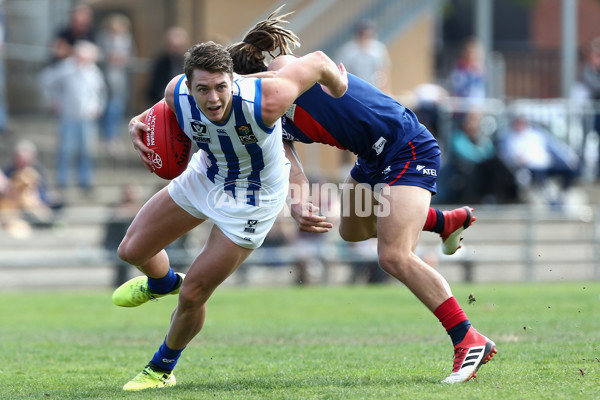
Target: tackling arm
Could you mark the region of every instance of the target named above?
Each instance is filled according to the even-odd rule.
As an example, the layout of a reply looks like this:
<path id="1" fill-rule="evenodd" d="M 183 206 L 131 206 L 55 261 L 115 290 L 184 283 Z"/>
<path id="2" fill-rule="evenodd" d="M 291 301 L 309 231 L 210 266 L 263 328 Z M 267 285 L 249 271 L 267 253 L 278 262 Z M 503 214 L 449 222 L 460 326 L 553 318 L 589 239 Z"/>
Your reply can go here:
<path id="1" fill-rule="evenodd" d="M 318 215 L 319 207 L 310 202 L 310 188 L 308 179 L 304 173 L 303 168 L 295 149 L 292 141 L 284 140 L 283 142 L 287 157 L 291 164 L 291 168 L 289 181 L 290 183 L 290 208 L 292 216 L 298 224 L 300 231 L 315 233 L 327 233 L 333 226 L 331 223 L 326 221 L 326 217 Z"/>
<path id="2" fill-rule="evenodd" d="M 317 51 L 294 60 L 278 71 L 274 78 L 262 79 L 262 112 L 263 120 L 267 126 L 273 126 L 276 122 L 287 110 L 299 96 L 316 83 L 320 83 L 325 91 L 333 97 L 341 97 L 347 89 L 348 83 L 347 72 L 342 64 L 337 65 L 326 55 L 322 51 Z"/>

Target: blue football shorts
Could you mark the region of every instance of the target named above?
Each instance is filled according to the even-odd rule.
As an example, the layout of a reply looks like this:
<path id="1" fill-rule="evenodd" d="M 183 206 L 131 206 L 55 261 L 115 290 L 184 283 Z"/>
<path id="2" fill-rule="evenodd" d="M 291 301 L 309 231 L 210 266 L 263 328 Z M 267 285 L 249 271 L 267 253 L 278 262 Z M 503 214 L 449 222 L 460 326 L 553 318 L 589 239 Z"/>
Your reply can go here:
<path id="1" fill-rule="evenodd" d="M 383 185 L 401 185 L 421 187 L 435 194 L 437 190 L 436 184 L 441 162 L 441 153 L 437 140 L 427 129 L 418 135 L 401 148 L 392 147 L 385 149 L 387 162 L 375 168 L 369 166 L 359 157 L 351 172 L 352 178 L 362 184 L 368 185 L 372 188 Z"/>

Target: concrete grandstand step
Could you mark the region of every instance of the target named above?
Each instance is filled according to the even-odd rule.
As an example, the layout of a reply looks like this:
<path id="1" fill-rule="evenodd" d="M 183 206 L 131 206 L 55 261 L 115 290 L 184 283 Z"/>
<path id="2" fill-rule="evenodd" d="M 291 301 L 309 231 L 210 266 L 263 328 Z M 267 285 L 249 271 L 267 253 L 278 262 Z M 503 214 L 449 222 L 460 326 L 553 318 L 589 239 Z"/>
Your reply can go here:
<path id="1" fill-rule="evenodd" d="M 131 181 L 117 182 L 98 184 L 94 185 L 90 190 L 86 190 L 76 187 L 70 187 L 63 189 L 52 188 L 52 197 L 56 198 L 59 202 L 64 203 L 66 207 L 73 207 L 102 206 L 107 207 L 115 204 L 121 201 L 124 189 L 129 185 L 135 186 L 139 194 L 139 199 L 142 203 L 165 186 L 167 182 L 156 182 L 156 177 L 151 177 L 153 181 L 149 182 L 144 182 L 141 180 L 131 179 Z"/>
<path id="2" fill-rule="evenodd" d="M 32 228 L 27 231 L 23 231 L 18 235 L 11 234 L 7 232 L 0 232 L 0 237 L 2 241 L 2 254 L 4 258 L 8 251 L 23 251 L 30 252 L 38 249 L 69 250 L 75 250 L 101 246 L 104 240 L 106 228 L 102 223 L 94 223 L 71 225 L 58 221 L 54 226 L 45 228 Z"/>

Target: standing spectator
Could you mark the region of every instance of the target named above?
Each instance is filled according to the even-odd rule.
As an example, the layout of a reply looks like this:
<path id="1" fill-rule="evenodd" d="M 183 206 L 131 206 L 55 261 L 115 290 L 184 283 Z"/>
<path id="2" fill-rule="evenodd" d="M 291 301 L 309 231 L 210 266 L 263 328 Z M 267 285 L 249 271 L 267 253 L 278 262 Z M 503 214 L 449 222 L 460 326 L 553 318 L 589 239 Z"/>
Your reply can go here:
<path id="1" fill-rule="evenodd" d="M 189 44 L 189 36 L 187 32 L 184 28 L 176 26 L 168 29 L 165 35 L 165 41 L 164 50 L 155 58 L 151 72 L 148 90 L 148 99 L 152 105 L 161 100 L 164 96 L 164 91 L 171 78 L 182 73 L 184 56 Z"/>
<path id="2" fill-rule="evenodd" d="M 467 99 L 476 102 L 486 98 L 486 89 L 487 81 L 483 49 L 479 41 L 475 38 L 469 38 L 462 46 L 460 58 L 456 62 L 450 73 L 448 80 L 448 91 L 451 96 Z"/>
<path id="3" fill-rule="evenodd" d="M 41 83 L 46 98 L 52 111 L 59 117 L 59 127 L 57 161 L 57 182 L 59 187 L 64 188 L 68 186 L 73 158 L 77 157 L 77 164 L 78 185 L 87 192 L 92 188 L 93 174 L 93 161 L 98 119 L 102 114 L 106 101 L 106 86 L 103 75 L 97 64 L 98 56 L 98 47 L 90 42 L 82 41 L 75 44 L 73 54 L 53 67 L 45 69 L 42 73 Z"/>
<path id="4" fill-rule="evenodd" d="M 108 89 L 108 98 L 101 125 L 104 144 L 109 154 L 114 155 L 119 148 L 119 134 L 125 131 L 125 125 L 124 117 L 126 112 L 129 89 L 131 58 L 135 48 L 131 32 L 130 20 L 124 14 L 113 14 L 108 16 L 98 37 L 98 44 L 102 53 L 102 57 L 100 65 L 104 73 Z"/>
<path id="5" fill-rule="evenodd" d="M 346 67 L 348 72 L 354 74 L 385 92 L 389 94 L 391 91 L 390 78 L 391 60 L 386 46 L 378 40 L 373 22 L 368 20 L 362 20 L 357 26 L 354 39 L 348 42 L 341 47 L 338 56 L 338 61 L 343 63 Z"/>
<path id="6" fill-rule="evenodd" d="M 75 43 L 82 40 L 87 41 L 94 42 L 93 32 L 92 31 L 94 19 L 92 7 L 84 3 L 80 3 L 73 8 L 70 16 L 69 23 L 58 31 L 51 44 L 52 57 L 51 64 L 65 59 L 71 55 L 74 47 Z"/>
<path id="7" fill-rule="evenodd" d="M 600 136 L 600 36 L 592 40 L 590 44 L 589 52 L 587 61 L 582 70 L 582 81 L 584 85 L 588 89 L 590 99 L 594 102 L 594 107 L 593 130 Z M 599 166 L 597 173 L 600 177 L 600 168 Z"/>

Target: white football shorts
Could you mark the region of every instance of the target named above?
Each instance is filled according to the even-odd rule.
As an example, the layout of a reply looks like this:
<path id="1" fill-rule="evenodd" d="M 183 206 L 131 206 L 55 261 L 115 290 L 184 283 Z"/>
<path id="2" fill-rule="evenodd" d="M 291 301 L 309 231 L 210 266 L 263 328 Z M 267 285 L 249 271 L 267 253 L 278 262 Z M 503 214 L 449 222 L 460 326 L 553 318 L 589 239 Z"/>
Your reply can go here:
<path id="1" fill-rule="evenodd" d="M 260 247 L 285 203 L 289 186 L 289 163 L 283 166 L 282 179 L 274 185 L 261 185 L 261 190 L 255 191 L 243 187 L 245 182 L 238 182 L 234 185 L 226 186 L 218 181 L 214 183 L 207 177 L 204 169 L 197 157 L 193 157 L 187 169 L 179 176 L 171 181 L 168 186 L 168 192 L 176 204 L 193 216 L 199 219 L 210 220 L 234 243 L 244 248 L 253 249 Z M 257 205 L 248 204 L 249 199 L 253 199 Z M 227 186 L 231 190 L 224 190 Z"/>

